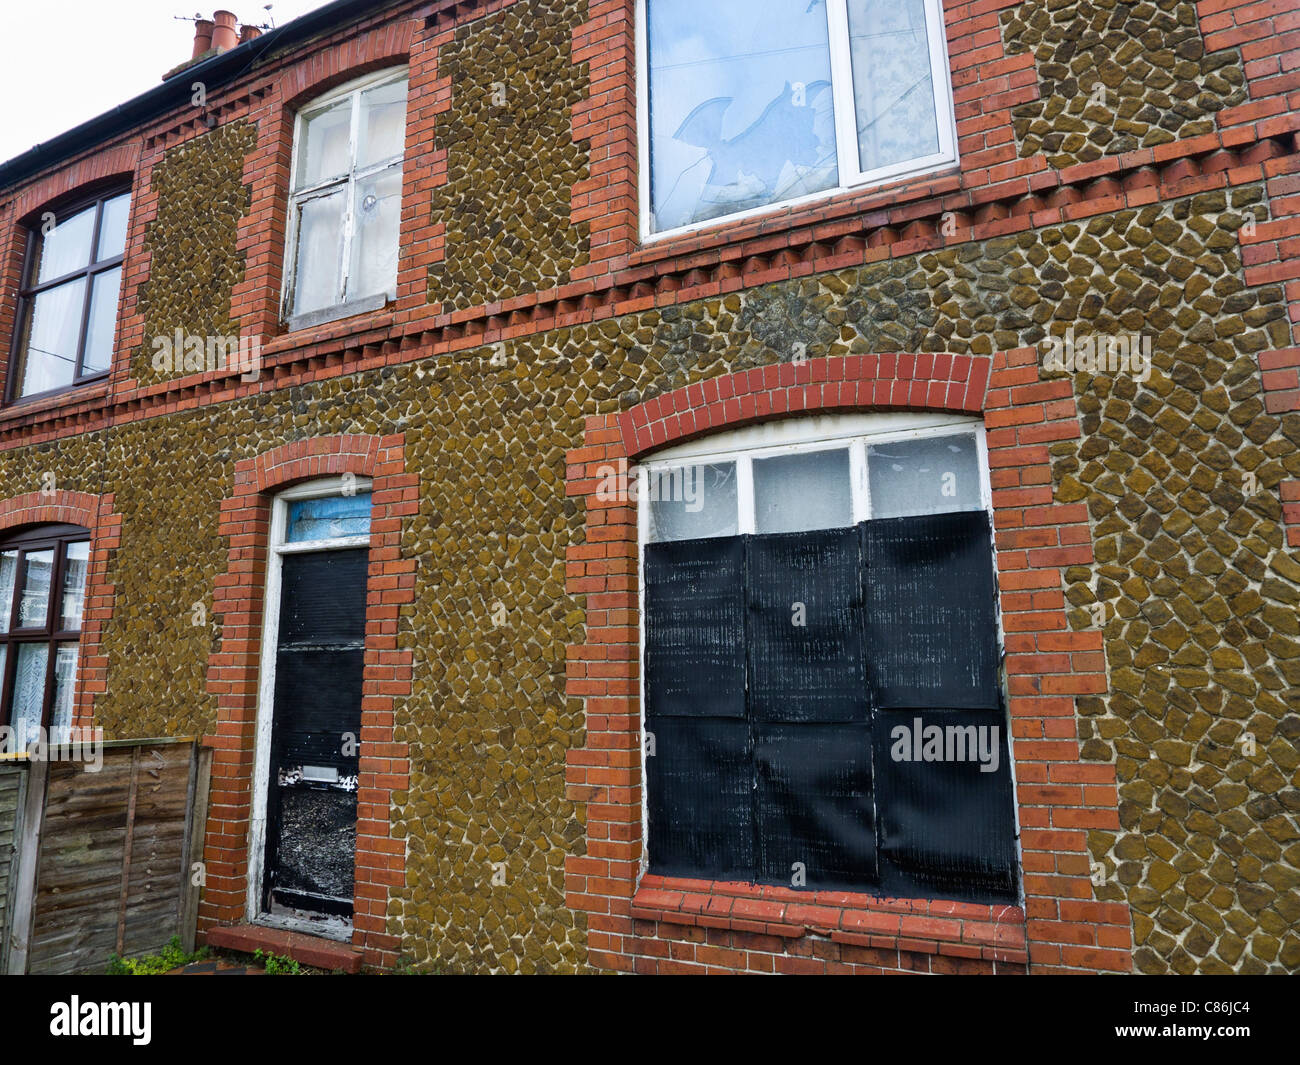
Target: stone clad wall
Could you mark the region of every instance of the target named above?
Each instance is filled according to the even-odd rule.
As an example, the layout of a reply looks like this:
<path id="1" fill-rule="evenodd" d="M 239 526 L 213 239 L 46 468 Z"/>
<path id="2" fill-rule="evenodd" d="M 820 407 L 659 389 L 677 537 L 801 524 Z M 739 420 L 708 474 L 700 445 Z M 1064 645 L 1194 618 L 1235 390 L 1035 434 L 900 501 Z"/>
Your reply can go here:
<path id="1" fill-rule="evenodd" d="M 144 246 L 151 258 L 148 279 L 139 287 L 138 310 L 143 316 L 146 341 L 131 363 L 131 377 L 146 384 L 172 376 L 153 370 L 151 337 L 173 337 L 176 329 L 190 336 L 239 336 L 241 324 L 230 316 L 232 291 L 244 276 L 244 256 L 237 248 L 238 222 L 249 211 L 250 193 L 243 181 L 246 158 L 256 147 L 256 126 L 240 119 L 169 150 L 151 176 L 158 204 L 157 214 L 147 227 Z"/>
<path id="2" fill-rule="evenodd" d="M 587 153 L 572 135 L 572 108 L 586 96 L 586 65 L 572 62 L 572 33 L 584 16 L 581 6 L 561 0 L 520 0 L 501 11 L 459 27 L 453 41 L 438 49 L 438 73 L 453 85 L 450 106 L 436 126 L 436 148 L 447 153 L 447 181 L 432 192 L 431 217 L 446 227 L 444 260 L 430 267 L 429 300 L 459 309 L 567 283 L 571 270 L 588 262 L 588 225 L 570 222 L 571 189 L 587 175 Z"/>
<path id="3" fill-rule="evenodd" d="M 1243 103 L 1247 96 L 1241 56 L 1235 49 L 1206 50 L 1194 0 L 1030 0 L 1000 12 L 1002 35 L 1008 54 L 1034 53 L 1040 98 L 1013 108 L 1013 123 L 1021 157 L 1044 155 L 1058 168 L 1213 131 L 1215 112 Z"/>

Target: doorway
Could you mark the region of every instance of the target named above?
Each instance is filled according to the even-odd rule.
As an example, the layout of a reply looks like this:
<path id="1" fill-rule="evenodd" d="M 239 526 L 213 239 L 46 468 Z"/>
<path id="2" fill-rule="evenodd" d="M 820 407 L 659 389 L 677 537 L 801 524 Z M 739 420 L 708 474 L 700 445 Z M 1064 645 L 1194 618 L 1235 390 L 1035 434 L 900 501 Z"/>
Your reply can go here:
<path id="1" fill-rule="evenodd" d="M 250 857 L 249 916 L 254 921 L 341 938 L 350 936 L 352 926 L 371 496 L 369 482 L 348 476 L 298 486 L 279 495 L 273 505 L 264 625 Z"/>

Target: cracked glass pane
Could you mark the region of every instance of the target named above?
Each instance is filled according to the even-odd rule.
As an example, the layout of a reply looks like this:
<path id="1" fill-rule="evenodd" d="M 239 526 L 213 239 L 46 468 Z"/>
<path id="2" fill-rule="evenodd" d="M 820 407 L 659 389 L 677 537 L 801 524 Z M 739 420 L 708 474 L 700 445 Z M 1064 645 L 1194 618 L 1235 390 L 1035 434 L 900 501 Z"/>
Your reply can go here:
<path id="1" fill-rule="evenodd" d="M 939 153 L 939 144 L 924 0 L 848 0 L 849 24 L 860 163 L 863 172 Z"/>
<path id="2" fill-rule="evenodd" d="M 838 184 L 838 174 L 826 8 L 823 0 L 713 0 L 705 5 L 692 0 L 650 0 L 648 31 L 650 67 L 651 187 L 653 230 L 662 231 L 822 191 Z"/>
<path id="3" fill-rule="evenodd" d="M 735 535 L 738 531 L 738 512 L 736 467 L 734 461 L 648 471 L 645 488 L 650 507 L 650 541 L 659 542 Z"/>

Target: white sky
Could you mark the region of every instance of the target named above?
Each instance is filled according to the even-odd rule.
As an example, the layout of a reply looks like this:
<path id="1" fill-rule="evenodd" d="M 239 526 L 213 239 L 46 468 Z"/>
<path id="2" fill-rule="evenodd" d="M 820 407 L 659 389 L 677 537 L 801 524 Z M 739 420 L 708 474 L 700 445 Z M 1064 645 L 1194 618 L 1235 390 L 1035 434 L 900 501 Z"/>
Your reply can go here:
<path id="1" fill-rule="evenodd" d="M 202 12 L 206 18 L 219 9 L 233 11 L 242 22 L 281 25 L 324 4 L 329 0 L 273 0 L 269 15 L 263 0 L 0 0 L 0 99 L 7 101 L 0 111 L 0 163 L 160 84 L 162 74 L 191 56 L 195 25 L 172 17 Z"/>

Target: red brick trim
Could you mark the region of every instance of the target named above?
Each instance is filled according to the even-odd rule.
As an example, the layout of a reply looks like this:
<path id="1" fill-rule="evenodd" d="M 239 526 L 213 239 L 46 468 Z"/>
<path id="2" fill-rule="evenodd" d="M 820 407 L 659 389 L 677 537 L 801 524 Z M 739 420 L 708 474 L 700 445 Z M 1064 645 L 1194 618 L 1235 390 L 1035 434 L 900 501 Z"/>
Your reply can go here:
<path id="1" fill-rule="evenodd" d="M 349 473 L 371 478 L 373 498 L 367 608 L 356 855 L 354 944 L 362 949 L 367 964 L 386 965 L 395 961 L 401 940 L 386 930 L 389 895 L 405 886 L 405 840 L 391 836 L 390 820 L 395 794 L 409 787 L 408 745 L 394 741 L 396 704 L 412 692 L 412 652 L 397 647 L 399 607 L 414 600 L 415 563 L 401 556 L 402 521 L 418 507 L 418 478 L 405 472 L 405 436 L 322 436 L 287 444 L 236 464 L 234 493 L 221 505 L 220 532 L 230 543 L 227 573 L 216 582 L 213 611 L 222 618 L 221 648 L 209 657 L 208 690 L 218 698 L 217 733 L 204 741 L 215 748 L 205 857 L 207 882 L 200 908 L 200 929 L 244 919 L 263 613 L 271 503 L 274 493 L 301 481 Z"/>
<path id="2" fill-rule="evenodd" d="M 987 356 L 928 354 L 872 354 L 780 364 L 715 378 L 668 393 L 634 407 L 619 417 L 626 455 L 633 459 L 653 448 L 679 443 L 710 431 L 809 412 L 831 413 L 840 410 L 928 410 L 970 414 L 982 411 L 991 362 Z"/>
<path id="3" fill-rule="evenodd" d="M 567 492 L 586 506 L 586 541 L 567 552 L 567 590 L 585 601 L 587 642 L 569 648 L 567 692 L 586 706 L 587 746 L 568 753 L 567 797 L 586 804 L 587 853 L 566 859 L 567 905 L 587 915 L 589 958 L 596 967 L 625 971 L 986 971 L 1015 969 L 1024 956 L 1033 971 L 1128 971 L 1132 965 L 1128 905 L 1095 899 L 1086 830 L 1119 828 L 1115 768 L 1080 760 L 1075 699 L 1107 690 L 1102 632 L 1072 630 L 1066 617 L 1064 569 L 1093 561 L 1086 506 L 1054 502 L 1048 446 L 1080 435 L 1071 380 L 1040 380 L 1036 351 L 1023 349 L 958 363 L 947 355 L 851 356 L 724 375 L 662 396 L 622 413 L 587 418 L 583 445 L 569 452 Z M 699 433 L 790 413 L 890 409 L 954 410 L 984 415 L 989 452 L 1023 863 L 1024 909 L 885 899 L 854 893 L 806 893 L 640 876 L 642 842 L 636 510 L 627 500 L 600 497 L 599 486 L 609 467 Z M 982 952 L 995 946 L 1004 962 Z"/>
<path id="4" fill-rule="evenodd" d="M 880 899 L 848 892 L 800 892 L 787 888 L 740 883 L 703 881 L 645 875 L 632 899 L 633 920 L 722 930 L 794 940 L 810 935 L 838 944 L 880 951 L 943 955 L 975 961 L 988 961 L 1022 969 L 1027 961 L 1024 911 L 1017 906 L 976 904 L 918 899 Z"/>
<path id="5" fill-rule="evenodd" d="M 108 581 L 108 570 L 113 554 L 120 545 L 122 518 L 113 510 L 114 496 L 62 490 L 48 492 L 34 491 L 0 501 L 0 533 L 30 525 L 51 524 L 70 524 L 84 527 L 89 531 L 90 549 L 73 722 L 74 727 L 91 727 L 94 723 L 94 699 L 107 691 L 108 658 L 102 649 L 104 627 L 113 615 L 116 586 Z"/>
<path id="6" fill-rule="evenodd" d="M 411 17 L 402 17 L 364 32 L 345 37 L 336 44 L 317 53 L 311 63 L 296 63 L 280 77 L 279 96 L 282 107 L 289 112 L 296 112 L 301 106 L 338 85 L 388 66 L 396 66 L 408 61 L 416 22 Z"/>

